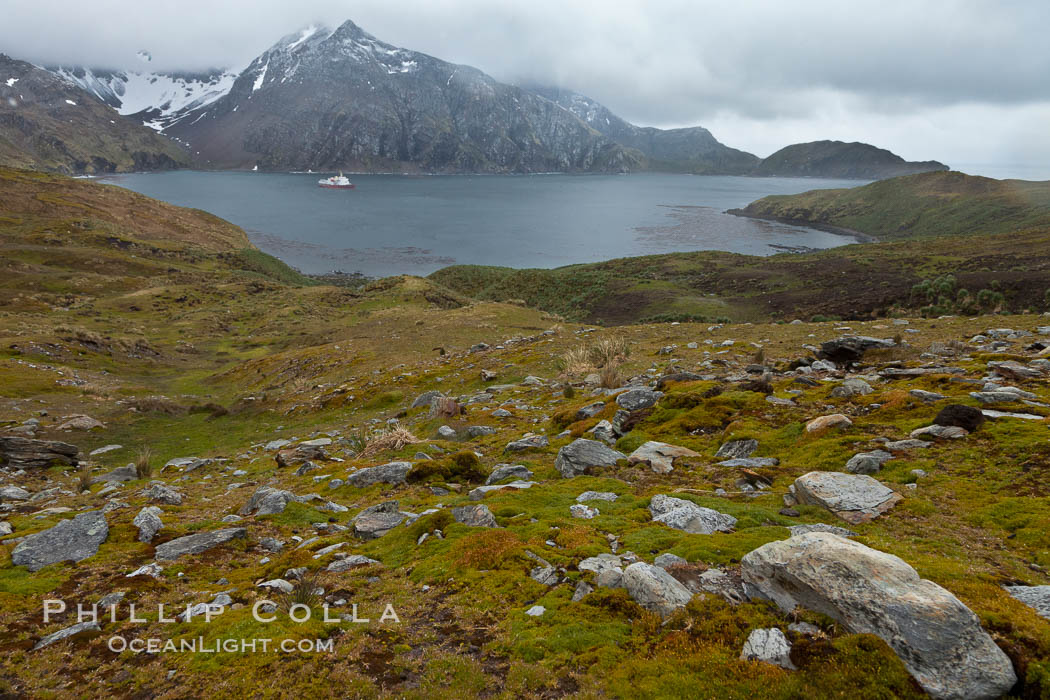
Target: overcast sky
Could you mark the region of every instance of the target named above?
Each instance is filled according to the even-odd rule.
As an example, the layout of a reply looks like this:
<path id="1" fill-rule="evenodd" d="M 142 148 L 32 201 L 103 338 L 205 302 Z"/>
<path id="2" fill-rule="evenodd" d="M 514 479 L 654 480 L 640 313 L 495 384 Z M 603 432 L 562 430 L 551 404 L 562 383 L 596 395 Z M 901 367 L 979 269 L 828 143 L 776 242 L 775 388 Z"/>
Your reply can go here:
<path id="1" fill-rule="evenodd" d="M 937 159 L 954 166 L 986 164 L 981 174 L 1050 177 L 1050 0 L 631 0 L 91 0 L 11 0 L 0 16 L 0 51 L 40 64 L 68 63 L 135 68 L 139 49 L 151 51 L 155 69 L 195 69 L 244 65 L 283 36 L 316 21 L 334 26 L 350 18 L 383 41 L 477 67 L 504 81 L 553 84 L 583 92 L 634 123 L 667 127 L 699 124 L 708 127 L 721 142 L 764 156 L 787 144 L 824 138 L 867 141 L 914 160 Z"/>

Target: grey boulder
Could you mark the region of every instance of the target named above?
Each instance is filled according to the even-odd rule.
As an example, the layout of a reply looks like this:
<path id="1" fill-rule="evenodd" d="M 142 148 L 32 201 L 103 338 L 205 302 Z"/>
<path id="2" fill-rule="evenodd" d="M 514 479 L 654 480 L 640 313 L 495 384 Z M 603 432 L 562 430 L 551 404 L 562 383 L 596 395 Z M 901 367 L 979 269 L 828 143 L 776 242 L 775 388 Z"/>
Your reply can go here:
<path id="1" fill-rule="evenodd" d="M 790 657 L 791 645 L 781 630 L 775 628 L 753 630 L 744 644 L 740 659 L 747 661 L 753 660 L 773 664 L 794 671 L 796 667 L 791 661 Z"/>
<path id="2" fill-rule="evenodd" d="M 347 476 L 346 482 L 360 488 L 366 487 L 378 483 L 385 483 L 395 485 L 405 483 L 408 473 L 413 465 L 409 462 L 392 462 L 382 465 L 361 469 Z"/>
<path id="3" fill-rule="evenodd" d="M 759 445 L 758 441 L 754 439 L 747 439 L 731 441 L 722 444 L 714 457 L 721 459 L 748 458 L 756 451 Z"/>
<path id="4" fill-rule="evenodd" d="M 48 635 L 40 639 L 32 649 L 34 651 L 47 647 L 57 642 L 69 639 L 81 639 L 95 637 L 101 635 L 101 628 L 97 622 L 88 621 L 76 624 Z"/>
<path id="5" fill-rule="evenodd" d="M 868 522 L 890 510 L 903 499 L 901 495 L 869 476 L 831 472 L 810 472 L 797 478 L 791 488 L 795 498 L 801 504 L 822 506 L 844 520 L 854 525 Z"/>
<path id="6" fill-rule="evenodd" d="M 874 451 L 858 453 L 849 459 L 845 467 L 845 471 L 852 474 L 864 474 L 868 475 L 876 473 L 881 470 L 883 464 L 887 461 L 893 459 L 893 455 L 889 452 L 882 450 L 872 450 Z"/>
<path id="7" fill-rule="evenodd" d="M 472 506 L 463 506 L 452 509 L 452 514 L 455 521 L 471 527 L 478 527 L 495 528 L 499 526 L 493 515 L 486 505 L 474 505 Z"/>
<path id="8" fill-rule="evenodd" d="M 532 471 L 522 465 L 498 464 L 486 480 L 486 485 L 492 485 L 509 478 L 517 480 L 527 481 L 532 479 L 534 475 Z"/>
<path id="9" fill-rule="evenodd" d="M 693 594 L 678 581 L 662 568 L 643 562 L 637 562 L 624 569 L 622 580 L 625 588 L 635 602 L 645 608 L 666 618 L 689 602 Z"/>
<path id="10" fill-rule="evenodd" d="M 157 546 L 155 552 L 155 559 L 163 561 L 170 561 L 175 560 L 182 556 L 200 553 L 235 539 L 245 539 L 247 532 L 245 528 L 228 528 L 218 530 L 193 534 L 169 541 Z"/>
<path id="11" fill-rule="evenodd" d="M 1017 600 L 1032 608 L 1041 616 L 1050 621 L 1050 585 L 1042 585 L 1040 586 L 1004 586 L 1005 590 L 1013 597 Z"/>
<path id="12" fill-rule="evenodd" d="M 398 501 L 390 501 L 372 506 L 363 510 L 353 519 L 355 535 L 366 540 L 376 539 L 386 534 L 404 520 L 405 516 L 400 510 Z"/>
<path id="13" fill-rule="evenodd" d="M 138 529 L 139 533 L 138 540 L 145 543 L 150 543 L 153 539 L 158 531 L 164 526 L 159 516 L 162 514 L 162 510 L 156 506 L 146 506 L 135 516 L 133 523 Z"/>
<path id="14" fill-rule="evenodd" d="M 632 389 L 617 396 L 616 401 L 617 405 L 627 411 L 631 412 L 654 406 L 663 394 L 662 392 L 655 391 L 647 387 Z"/>
<path id="15" fill-rule="evenodd" d="M 668 473 L 672 471 L 674 461 L 682 457 L 700 457 L 699 453 L 686 448 L 655 441 L 648 441 L 636 449 L 628 458 L 630 464 L 647 464 L 655 473 Z"/>
<path id="16" fill-rule="evenodd" d="M 78 562 L 96 554 L 100 545 L 105 541 L 108 535 L 108 526 L 104 517 L 100 510 L 80 514 L 71 519 L 62 521 L 51 528 L 28 536 L 16 546 L 11 555 L 12 563 L 17 566 L 26 566 L 29 570 L 34 572 L 48 565 L 63 561 Z"/>
<path id="17" fill-rule="evenodd" d="M 949 700 L 997 698 L 1008 692 L 1017 680 L 1009 658 L 982 628 L 976 615 L 947 590 L 930 581 L 921 579 L 912 567 L 899 558 L 829 533 L 813 533 L 767 544 L 745 555 L 741 563 L 743 581 L 750 597 L 772 600 L 786 613 L 800 607 L 822 613 L 840 622 L 850 633 L 868 633 L 882 638 L 897 654 L 922 688 L 934 698 Z"/>
<path id="18" fill-rule="evenodd" d="M 626 459 L 626 456 L 597 441 L 580 438 L 560 449 L 555 461 L 555 467 L 563 477 L 570 478 L 583 474 L 589 467 L 609 467 L 614 466 L 619 459 Z"/>
<path id="19" fill-rule="evenodd" d="M 709 508 L 703 507 L 689 501 L 660 494 L 652 498 L 649 507 L 654 522 L 660 522 L 672 528 L 693 534 L 710 534 L 720 531 L 730 531 L 738 521 L 734 517 Z"/>

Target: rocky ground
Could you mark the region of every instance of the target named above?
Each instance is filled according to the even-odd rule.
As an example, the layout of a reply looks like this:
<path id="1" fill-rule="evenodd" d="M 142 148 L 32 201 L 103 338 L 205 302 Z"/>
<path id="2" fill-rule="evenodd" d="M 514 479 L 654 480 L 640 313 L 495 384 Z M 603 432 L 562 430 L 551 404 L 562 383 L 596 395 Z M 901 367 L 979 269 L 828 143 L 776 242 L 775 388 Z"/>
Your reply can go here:
<path id="1" fill-rule="evenodd" d="M 897 320 L 857 324 L 659 325 L 606 330 L 558 325 L 533 334 L 504 337 L 477 330 L 471 343 L 430 353 L 434 357 L 271 390 L 263 413 L 178 413 L 151 422 L 165 437 L 133 428 L 145 407 L 120 400 L 119 371 L 88 380 L 113 384 L 86 396 L 56 390 L 88 372 L 26 353 L 3 360 L 25 377 L 41 375 L 41 386 L 5 400 L 2 487 L 4 562 L 0 565 L 5 689 L 16 694 L 98 692 L 171 696 L 254 691 L 265 678 L 274 684 L 261 694 L 341 691 L 353 695 L 693 696 L 702 687 L 720 696 L 827 696 L 849 692 L 874 696 L 1040 697 L 1050 665 L 1047 487 L 1050 329 L 1039 316 L 1002 319 Z M 106 645 L 114 635 L 165 640 L 247 638 L 333 639 L 333 650 L 322 654 L 114 653 Z M 74 608 L 42 623 L 43 599 L 115 605 L 116 618 L 78 624 Z M 278 375 L 301 358 L 251 359 L 226 373 Z M 299 595 L 318 613 L 305 625 L 288 621 L 282 607 Z M 253 605 L 273 600 L 279 620 L 265 625 L 252 619 Z M 180 612 L 196 605 L 189 621 L 160 622 L 156 605 Z M 143 623 L 128 619 L 131 604 L 145 611 Z M 390 604 L 398 619 L 378 622 Z"/>
<path id="2" fill-rule="evenodd" d="M 656 323 L 604 328 L 579 325 L 519 304 L 474 301 L 428 280 L 402 277 L 343 287 L 312 284 L 257 251 L 236 249 L 241 232 L 202 213 L 172 208 L 105 186 L 62 187 L 55 178 L 7 174 L 0 185 L 0 563 L 0 694 L 18 697 L 386 696 L 409 697 L 1046 697 L 1050 692 L 1050 479 L 1050 318 L 1036 314 L 808 323 Z M 266 639 L 275 647 L 243 650 L 224 643 Z M 77 606 L 99 606 L 98 619 L 78 619 Z M 307 646 L 282 652 L 282 639 Z"/>

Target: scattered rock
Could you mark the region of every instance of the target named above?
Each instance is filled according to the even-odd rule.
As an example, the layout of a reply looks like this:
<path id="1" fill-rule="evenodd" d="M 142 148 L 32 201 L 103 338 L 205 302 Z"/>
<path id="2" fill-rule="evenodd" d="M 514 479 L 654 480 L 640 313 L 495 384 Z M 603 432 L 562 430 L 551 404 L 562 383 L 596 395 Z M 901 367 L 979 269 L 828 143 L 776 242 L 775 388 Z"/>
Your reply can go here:
<path id="1" fill-rule="evenodd" d="M 358 488 L 363 488 L 378 483 L 385 483 L 395 485 L 405 483 L 408 473 L 413 465 L 409 462 L 392 462 L 382 465 L 360 469 L 346 477 L 346 482 Z"/>
<path id="2" fill-rule="evenodd" d="M 869 395 L 875 391 L 864 379 L 852 378 L 846 380 L 834 388 L 831 392 L 831 397 L 849 398 L 860 396 Z"/>
<path id="3" fill-rule="evenodd" d="M 852 525 L 865 523 L 887 512 L 903 499 L 901 495 L 869 476 L 830 472 L 810 472 L 797 478 L 792 487 L 792 492 L 799 503 L 822 506 Z"/>
<path id="4" fill-rule="evenodd" d="M 677 459 L 683 457 L 701 457 L 698 453 L 686 448 L 655 441 L 648 441 L 632 452 L 628 459 L 631 464 L 647 464 L 655 473 L 667 473 L 673 471 L 673 462 Z"/>
<path id="5" fill-rule="evenodd" d="M 610 467 L 616 465 L 617 460 L 626 459 L 625 455 L 612 449 L 600 442 L 581 438 L 560 449 L 555 461 L 555 467 L 563 477 L 570 478 L 585 473 L 588 468 L 597 467 Z"/>
<path id="6" fill-rule="evenodd" d="M 933 438 L 950 439 L 957 439 L 965 437 L 969 434 L 965 429 L 955 426 L 932 425 L 922 428 L 916 429 L 910 433 L 910 438 L 919 438 L 927 435 Z"/>
<path id="7" fill-rule="evenodd" d="M 570 506 L 570 513 L 573 517 L 583 519 L 591 519 L 599 515 L 599 509 L 577 503 Z"/>
<path id="8" fill-rule="evenodd" d="M 853 537 L 858 534 L 845 528 L 821 523 L 813 523 L 793 526 L 789 526 L 788 528 L 792 536 L 797 536 L 813 532 L 824 532 L 834 534 L 843 537 Z"/>
<path id="9" fill-rule="evenodd" d="M 80 514 L 71 519 L 62 521 L 48 529 L 28 536 L 15 547 L 11 555 L 12 564 L 16 566 L 25 566 L 32 572 L 54 563 L 65 561 L 79 562 L 96 554 L 100 545 L 106 540 L 109 530 L 106 520 L 101 511 L 93 511 Z"/>
<path id="10" fill-rule="evenodd" d="M 530 435 L 525 436 L 518 440 L 508 443 L 503 451 L 508 452 L 520 452 L 537 449 L 542 449 L 549 446 L 549 438 L 545 435 Z"/>
<path id="11" fill-rule="evenodd" d="M 601 412 L 605 406 L 605 402 L 601 401 L 598 401 L 582 408 L 577 411 L 576 416 L 576 421 L 585 420 L 594 416 Z"/>
<path id="12" fill-rule="evenodd" d="M 22 501 L 31 499 L 32 494 L 21 487 L 13 486 L 7 486 L 0 488 L 0 502 L 5 501 Z"/>
<path id="13" fill-rule="evenodd" d="M 663 495 L 656 495 L 651 499 L 649 510 L 655 522 L 660 522 L 672 528 L 693 534 L 711 534 L 719 531 L 730 532 L 737 522 L 736 518 L 709 508 L 702 507 L 690 501 Z"/>
<path id="14" fill-rule="evenodd" d="M 123 467 L 119 467 L 101 476 L 92 479 L 92 483 L 120 483 L 135 480 L 139 478 L 137 470 L 134 464 L 130 464 Z"/>
<path id="15" fill-rule="evenodd" d="M 948 397 L 941 394 L 918 389 L 913 389 L 909 391 L 910 395 L 926 403 L 934 403 L 938 401 L 943 400 Z"/>
<path id="16" fill-rule="evenodd" d="M 1041 586 L 1004 586 L 1005 590 L 1013 597 L 1019 601 L 1032 608 L 1041 616 L 1050 621 L 1050 585 L 1043 585 Z"/>
<path id="17" fill-rule="evenodd" d="M 874 450 L 869 452 L 864 452 L 856 454 L 848 460 L 845 467 L 845 471 L 852 474 L 874 474 L 881 470 L 883 464 L 887 461 L 893 459 L 893 455 L 889 452 L 882 450 Z"/>
<path id="18" fill-rule="evenodd" d="M 381 563 L 376 560 L 362 555 L 353 554 L 336 560 L 329 564 L 326 570 L 327 572 L 341 573 L 358 567 Z"/>
<path id="19" fill-rule="evenodd" d="M 58 430 L 75 430 L 88 431 L 106 427 L 103 423 L 89 416 L 82 414 L 75 414 L 63 418 L 61 423 L 57 427 Z"/>
<path id="20" fill-rule="evenodd" d="M 187 555 L 200 553 L 235 539 L 244 539 L 247 533 L 246 528 L 230 528 L 198 533 L 178 538 L 158 545 L 155 551 L 155 558 L 160 561 L 171 561 Z"/>
<path id="21" fill-rule="evenodd" d="M 637 411 L 655 405 L 663 394 L 662 392 L 654 391 L 646 386 L 640 388 L 632 389 L 617 396 L 616 401 L 617 405 L 629 412 Z"/>
<path id="22" fill-rule="evenodd" d="M 744 645 L 740 658 L 745 661 L 760 661 L 776 665 L 789 670 L 797 670 L 796 666 L 791 662 L 790 656 L 791 646 L 781 629 L 774 628 L 753 630 L 750 634 Z"/>
<path id="23" fill-rule="evenodd" d="M 71 444 L 55 441 L 46 441 L 14 436 L 0 436 L 0 465 L 14 470 L 21 469 L 42 469 L 59 464 L 77 467 L 79 448 Z"/>
<path id="24" fill-rule="evenodd" d="M 164 512 L 158 506 L 146 506 L 141 509 L 134 519 L 133 524 L 138 528 L 139 534 L 138 538 L 140 542 L 151 543 L 158 531 L 164 526 L 159 516 Z"/>
<path id="25" fill-rule="evenodd" d="M 366 540 L 376 539 L 386 534 L 405 519 L 405 515 L 399 510 L 399 501 L 388 501 L 365 509 L 353 518 L 354 532 L 357 537 Z"/>
<path id="26" fill-rule="evenodd" d="M 750 596 L 772 600 L 786 613 L 800 606 L 832 617 L 852 633 L 871 633 L 883 639 L 896 653 L 921 686 L 934 698 L 997 698 L 1007 693 L 1017 680 L 1010 660 L 981 627 L 978 618 L 951 593 L 931 581 L 920 579 L 914 569 L 899 558 L 828 533 L 813 533 L 767 544 L 742 557 L 742 576 Z"/>
<path id="27" fill-rule="evenodd" d="M 413 409 L 423 407 L 429 407 L 435 399 L 444 398 L 446 397 L 441 391 L 431 390 L 423 393 L 416 397 L 409 408 Z"/>
<path id="28" fill-rule="evenodd" d="M 632 598 L 641 606 L 666 618 L 689 602 L 693 594 L 679 582 L 662 568 L 642 562 L 637 562 L 627 567 L 623 573 L 623 584 Z"/>
<path id="29" fill-rule="evenodd" d="M 577 496 L 576 501 L 579 503 L 596 500 L 611 502 L 615 501 L 619 497 L 618 494 L 611 492 L 603 492 L 587 491 Z"/>
<path id="30" fill-rule="evenodd" d="M 504 484 L 488 485 L 478 487 L 470 491 L 468 495 L 469 500 L 474 501 L 481 501 L 487 494 L 497 491 L 508 489 L 521 490 L 530 488 L 536 483 L 531 481 L 515 481 Z"/>
<path id="31" fill-rule="evenodd" d="M 491 485 L 512 477 L 516 481 L 530 481 L 534 476 L 533 472 L 524 466 L 520 465 L 497 464 L 486 481 L 486 485 Z"/>
<path id="32" fill-rule="evenodd" d="M 891 340 L 887 340 L 861 336 L 847 336 L 822 343 L 818 355 L 819 359 L 829 360 L 838 364 L 843 365 L 859 362 L 867 351 L 872 349 L 893 347 L 895 343 Z"/>
<path id="33" fill-rule="evenodd" d="M 145 494 L 148 500 L 163 503 L 169 505 L 182 505 L 182 495 L 162 482 L 158 481 L 153 481 L 148 489 L 145 490 Z"/>
<path id="34" fill-rule="evenodd" d="M 48 635 L 40 639 L 32 649 L 34 651 L 44 648 L 60 641 L 67 640 L 90 638 L 101 635 L 101 628 L 97 622 L 85 621 L 71 626 Z"/>
<path id="35" fill-rule="evenodd" d="M 677 555 L 669 553 L 665 553 L 656 557 L 653 562 L 655 566 L 666 569 L 672 566 L 684 565 L 688 564 L 687 560 Z"/>
<path id="36" fill-rule="evenodd" d="M 257 489 L 246 504 L 239 511 L 240 515 L 269 515 L 283 513 L 288 503 L 296 501 L 297 497 L 289 491 L 264 486 Z"/>
<path id="37" fill-rule="evenodd" d="M 833 414 L 822 416 L 812 420 L 806 424 L 806 432 L 811 432 L 841 428 L 846 428 L 852 426 L 852 421 L 846 416 L 842 414 Z"/>
<path id="38" fill-rule="evenodd" d="M 758 448 L 759 444 L 757 440 L 753 439 L 746 439 L 727 442 L 721 445 L 714 456 L 719 459 L 728 459 L 749 458 Z"/>
<path id="39" fill-rule="evenodd" d="M 473 506 L 463 506 L 452 509 L 452 514 L 455 521 L 471 527 L 478 527 L 497 528 L 499 526 L 494 516 L 488 508 L 484 505 L 477 505 Z"/>

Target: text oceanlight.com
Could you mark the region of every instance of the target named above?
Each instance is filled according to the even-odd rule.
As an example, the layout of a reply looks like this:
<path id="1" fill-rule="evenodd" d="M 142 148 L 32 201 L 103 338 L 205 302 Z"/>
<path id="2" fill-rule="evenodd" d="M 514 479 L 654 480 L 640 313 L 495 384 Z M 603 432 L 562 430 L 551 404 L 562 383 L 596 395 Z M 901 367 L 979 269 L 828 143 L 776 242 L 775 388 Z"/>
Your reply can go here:
<path id="1" fill-rule="evenodd" d="M 108 641 L 107 645 L 110 651 L 117 653 L 127 651 L 152 654 L 167 653 L 322 653 L 334 651 L 334 639 L 239 639 L 231 638 L 206 640 L 202 637 L 180 640 L 153 638 L 136 638 L 128 639 L 122 636 L 112 636 Z"/>

